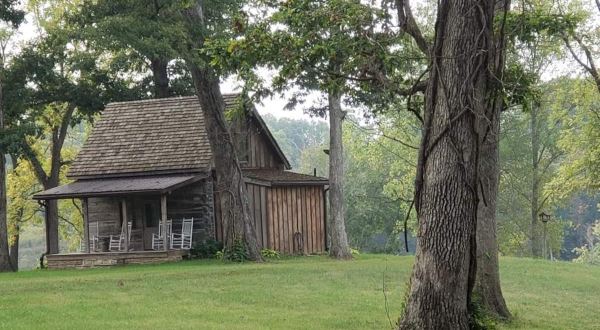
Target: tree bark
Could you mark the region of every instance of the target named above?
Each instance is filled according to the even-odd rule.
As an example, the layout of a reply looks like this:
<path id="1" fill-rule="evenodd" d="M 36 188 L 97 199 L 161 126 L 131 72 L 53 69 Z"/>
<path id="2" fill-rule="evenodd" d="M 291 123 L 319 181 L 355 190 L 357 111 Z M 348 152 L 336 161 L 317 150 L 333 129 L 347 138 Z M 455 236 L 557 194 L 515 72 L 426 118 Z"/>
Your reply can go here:
<path id="1" fill-rule="evenodd" d="M 424 127 L 417 168 L 415 202 L 419 223 L 419 231 L 415 262 L 411 279 L 411 286 L 403 317 L 400 322 L 400 329 L 468 329 L 470 324 L 471 293 L 475 282 L 476 266 L 476 227 L 477 223 L 479 168 L 479 146 L 490 121 L 490 76 L 488 70 L 491 61 L 494 9 L 494 0 L 443 0 L 439 2 L 430 74 L 426 96 Z"/>
<path id="2" fill-rule="evenodd" d="M 8 236 L 7 213 L 6 179 L 6 170 L 5 165 L 6 161 L 4 148 L 1 148 L 0 153 L 0 272 L 12 271 L 9 253 Z M 0 75 L 0 130 L 4 132 L 4 118 L 3 95 L 3 89 L 2 78 Z"/>
<path id="3" fill-rule="evenodd" d="M 6 176 L 5 161 L 6 161 L 4 153 L 0 151 L 0 272 L 13 271 L 10 258 L 9 251 L 8 237 L 7 214 L 6 183 Z M 4 114 L 0 114 L 2 116 Z"/>
<path id="4" fill-rule="evenodd" d="M 170 96 L 169 82 L 168 71 L 168 60 L 163 59 L 159 58 L 151 59 L 151 68 L 153 73 L 154 93 L 154 98 L 165 98 Z"/>
<path id="5" fill-rule="evenodd" d="M 186 51 L 184 56 L 192 74 L 195 90 L 204 114 L 204 122 L 211 147 L 216 177 L 216 185 L 220 202 L 223 226 L 224 246 L 226 251 L 232 251 L 239 242 L 243 243 L 248 259 L 260 262 L 263 260 L 248 202 L 245 183 L 232 138 L 224 114 L 225 106 L 220 89 L 218 75 L 211 69 L 198 64 L 197 50 L 202 48 L 205 37 L 198 28 L 203 27 L 205 23 L 203 14 L 202 1 L 197 1 L 194 6 L 182 12 L 187 21 L 189 34 L 192 41 L 192 49 Z"/>
<path id="6" fill-rule="evenodd" d="M 248 258 L 255 261 L 262 261 L 261 250 L 257 238 L 249 207 L 244 179 L 242 173 L 224 114 L 225 105 L 219 87 L 219 81 L 211 69 L 202 69 L 193 63 L 189 63 L 197 96 L 200 102 L 204 115 L 205 127 L 209 137 L 216 175 L 216 184 L 220 199 L 222 214 L 225 250 L 231 251 L 239 241 L 243 242 Z"/>
<path id="7" fill-rule="evenodd" d="M 12 237 L 13 244 L 10 247 L 10 252 L 9 250 L 10 256 L 11 264 L 13 271 L 18 271 L 19 267 L 18 261 L 19 259 L 19 244 L 20 236 L 19 231 L 19 227 L 17 224 L 16 228 L 16 232 Z"/>
<path id="8" fill-rule="evenodd" d="M 491 129 L 487 139 L 481 144 L 480 157 L 481 193 L 478 207 L 477 224 L 477 273 L 474 294 L 488 313 L 498 319 L 509 319 L 511 316 L 501 290 L 498 260 L 498 247 L 496 231 L 496 221 L 497 199 L 499 179 L 499 120 L 493 120 Z M 497 111 L 498 118 L 501 111 Z"/>
<path id="9" fill-rule="evenodd" d="M 500 116 L 504 108 L 503 94 L 499 90 L 493 105 L 489 130 L 486 134 L 480 148 L 480 166 L 479 171 L 481 179 L 477 219 L 477 272 L 474 293 L 478 301 L 488 314 L 498 319 L 508 320 L 511 316 L 501 290 L 498 257 L 498 246 L 496 230 L 496 224 L 497 198 L 500 174 L 499 157 Z M 502 23 L 495 33 L 495 48 L 493 69 L 500 82 L 504 77 L 505 51 L 505 35 L 504 24 L 506 15 L 510 9 L 510 0 L 496 2 L 496 14 L 498 21 Z"/>
<path id="10" fill-rule="evenodd" d="M 532 174 L 530 222 L 530 240 L 532 256 L 535 257 L 541 257 L 542 253 L 542 244 L 540 236 L 540 227 L 538 222 L 539 200 L 539 152 L 540 146 L 539 135 L 538 110 L 537 105 L 534 104 L 530 110 L 531 147 Z"/>
<path id="11" fill-rule="evenodd" d="M 329 171 L 330 214 L 331 218 L 330 233 L 331 237 L 330 256 L 337 259 L 350 259 L 352 256 L 348 242 L 345 226 L 343 193 L 344 177 L 344 162 L 342 134 L 344 114 L 341 107 L 341 94 L 330 90 L 328 94 L 329 107 L 330 129 Z"/>

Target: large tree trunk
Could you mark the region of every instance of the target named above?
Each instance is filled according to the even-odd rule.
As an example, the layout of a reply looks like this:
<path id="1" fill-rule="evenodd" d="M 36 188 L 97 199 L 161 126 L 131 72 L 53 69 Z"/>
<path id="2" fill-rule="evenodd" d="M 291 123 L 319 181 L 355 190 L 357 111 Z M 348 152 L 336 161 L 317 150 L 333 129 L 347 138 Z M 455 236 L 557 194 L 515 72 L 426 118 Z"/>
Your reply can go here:
<path id="1" fill-rule="evenodd" d="M 498 247 L 496 229 L 497 198 L 500 174 L 499 159 L 499 148 L 500 116 L 504 106 L 504 95 L 498 94 L 493 104 L 490 125 L 480 148 L 480 172 L 481 180 L 477 219 L 477 273 L 474 294 L 487 313 L 499 319 L 509 319 L 511 316 L 501 290 L 498 257 Z M 504 24 L 500 24 L 495 34 L 495 48 L 493 69 L 500 82 L 503 78 L 505 57 L 505 37 Z M 510 9 L 510 0 L 496 2 L 496 15 L 499 22 L 504 22 L 507 14 Z"/>
<path id="2" fill-rule="evenodd" d="M 348 242 L 345 226 L 343 193 L 344 177 L 344 162 L 342 132 L 343 128 L 342 124 L 344 117 L 344 113 L 341 107 L 341 94 L 331 91 L 328 93 L 329 107 L 330 129 L 329 171 L 330 214 L 331 218 L 330 233 L 331 237 L 330 256 L 337 259 L 348 259 L 352 257 Z"/>
<path id="3" fill-rule="evenodd" d="M 14 271 L 18 271 L 19 267 L 18 261 L 19 259 L 19 242 L 20 240 L 19 227 L 17 224 L 16 228 L 16 232 L 12 237 L 12 244 L 10 247 L 10 257 L 12 268 Z"/>
<path id="4" fill-rule="evenodd" d="M 232 251 L 235 245 L 240 241 L 244 244 L 248 258 L 257 261 L 262 261 L 260 250 L 249 207 L 244 179 L 242 173 L 224 114 L 225 107 L 219 87 L 219 81 L 210 69 L 201 69 L 191 62 L 190 66 L 197 95 L 204 113 L 205 126 L 210 142 L 216 174 L 216 186 L 220 197 L 221 213 L 223 223 L 224 245 L 226 251 Z"/>
<path id="5" fill-rule="evenodd" d="M 535 257 L 542 257 L 542 244 L 540 227 L 538 221 L 539 199 L 540 188 L 539 185 L 540 180 L 539 177 L 539 150 L 540 146 L 539 135 L 538 110 L 537 105 L 532 105 L 530 112 L 531 146 L 532 175 L 530 221 L 530 240 L 532 256 Z"/>
<path id="6" fill-rule="evenodd" d="M 47 236 L 47 254 L 59 254 L 59 225 L 58 208 L 58 204 L 57 200 L 46 200 L 46 206 L 45 211 L 47 212 L 46 216 Z"/>
<path id="7" fill-rule="evenodd" d="M 156 59 L 151 59 L 151 67 L 153 75 L 154 91 L 154 98 L 165 98 L 170 96 L 168 70 L 168 60 L 163 59 L 159 58 L 154 58 Z"/>
<path id="8" fill-rule="evenodd" d="M 491 129 L 486 140 L 481 146 L 480 159 L 481 191 L 477 219 L 477 273 L 474 294 L 478 299 L 479 303 L 485 308 L 488 313 L 499 319 L 509 319 L 511 316 L 501 290 L 498 260 L 498 247 L 496 231 L 496 212 L 499 177 L 499 120 L 493 120 Z M 500 116 L 500 111 L 497 111 L 496 116 Z"/>
<path id="9" fill-rule="evenodd" d="M 6 185 L 5 162 L 5 157 L 3 152 L 0 152 L 0 272 L 13 271 L 11 264 L 9 252 L 8 236 L 7 215 Z"/>
<path id="10" fill-rule="evenodd" d="M 5 166 L 6 160 L 4 150 L 0 150 L 0 272 L 11 271 L 13 270 L 11 266 L 9 253 L 8 238 L 7 211 L 6 181 L 6 170 Z M 0 79 L 0 130 L 4 132 L 4 118 L 3 95 L 3 85 Z"/>
<path id="11" fill-rule="evenodd" d="M 202 1 L 197 1 L 194 7 L 182 11 L 187 20 L 190 36 L 193 41 L 192 50 L 185 54 L 192 76 L 196 93 L 203 111 L 205 126 L 211 147 L 216 175 L 216 186 L 220 197 L 221 213 L 223 225 L 224 246 L 226 251 L 232 251 L 239 242 L 243 243 L 248 259 L 256 261 L 262 261 L 261 250 L 257 237 L 249 207 L 244 179 L 231 136 L 224 114 L 225 106 L 220 89 L 218 75 L 210 68 L 203 67 L 198 64 L 197 51 L 203 47 L 204 38 L 202 28 L 205 24 L 203 14 Z"/>
<path id="12" fill-rule="evenodd" d="M 478 199 L 478 186 L 479 146 L 489 123 L 490 78 L 488 72 L 492 47 L 492 28 L 494 8 L 494 0 L 444 0 L 439 2 L 430 74 L 426 95 L 425 122 L 417 169 L 415 202 L 419 223 L 419 231 L 415 262 L 407 304 L 400 325 L 400 329 L 469 329 L 471 294 L 475 282 L 476 266 L 476 234 Z"/>

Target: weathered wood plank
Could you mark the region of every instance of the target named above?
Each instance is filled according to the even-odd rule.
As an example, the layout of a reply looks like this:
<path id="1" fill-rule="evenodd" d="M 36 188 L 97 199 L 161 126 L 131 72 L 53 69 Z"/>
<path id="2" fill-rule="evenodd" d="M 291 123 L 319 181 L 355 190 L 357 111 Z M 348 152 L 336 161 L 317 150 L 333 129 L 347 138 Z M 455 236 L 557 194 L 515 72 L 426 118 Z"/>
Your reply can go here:
<path id="1" fill-rule="evenodd" d="M 266 248 L 270 246 L 269 243 L 268 225 L 267 216 L 267 206 L 266 187 L 260 187 L 259 190 L 260 190 L 261 200 L 261 223 L 263 243 L 263 248 Z"/>
<path id="2" fill-rule="evenodd" d="M 269 249 L 275 249 L 275 239 L 274 239 L 276 231 L 275 230 L 275 216 L 273 207 L 274 201 L 273 190 L 272 188 L 266 189 L 265 187 L 266 191 L 268 208 L 267 209 L 267 219 L 268 235 Z"/>

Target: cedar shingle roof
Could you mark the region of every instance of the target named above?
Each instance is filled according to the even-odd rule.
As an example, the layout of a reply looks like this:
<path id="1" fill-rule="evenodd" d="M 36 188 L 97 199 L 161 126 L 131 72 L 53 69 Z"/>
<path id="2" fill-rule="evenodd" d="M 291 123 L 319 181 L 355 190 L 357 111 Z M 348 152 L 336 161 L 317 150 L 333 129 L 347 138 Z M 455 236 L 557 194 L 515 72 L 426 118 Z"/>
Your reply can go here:
<path id="1" fill-rule="evenodd" d="M 328 179 L 326 178 L 303 174 L 275 169 L 244 169 L 243 171 L 245 178 L 262 181 L 271 185 L 287 185 L 292 184 L 296 185 L 300 184 L 305 185 L 328 185 Z"/>
<path id="2" fill-rule="evenodd" d="M 90 136 L 67 173 L 70 178 L 105 177 L 144 174 L 203 172 L 209 170 L 212 162 L 212 155 L 204 124 L 204 120 L 199 102 L 196 96 L 109 103 L 92 131 Z M 238 101 L 238 94 L 223 95 L 227 108 L 233 107 Z"/>

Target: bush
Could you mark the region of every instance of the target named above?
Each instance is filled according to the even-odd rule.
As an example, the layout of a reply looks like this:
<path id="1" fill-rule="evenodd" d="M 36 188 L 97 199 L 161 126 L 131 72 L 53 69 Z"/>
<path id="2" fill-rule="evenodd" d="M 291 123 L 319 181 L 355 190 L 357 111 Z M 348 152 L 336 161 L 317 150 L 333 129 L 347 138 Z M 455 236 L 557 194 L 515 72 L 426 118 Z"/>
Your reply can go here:
<path id="1" fill-rule="evenodd" d="M 223 244 L 220 242 L 213 239 L 208 240 L 195 244 L 191 250 L 191 254 L 193 258 L 214 258 L 217 253 L 223 249 Z"/>
<path id="2" fill-rule="evenodd" d="M 280 254 L 278 251 L 270 249 L 262 249 L 261 252 L 262 257 L 266 259 L 279 259 L 281 255 Z"/>
<path id="3" fill-rule="evenodd" d="M 223 249 L 223 259 L 225 260 L 237 262 L 243 262 L 247 260 L 247 253 L 244 242 L 240 239 L 236 239 L 231 247 L 232 248 L 227 248 Z"/>
<path id="4" fill-rule="evenodd" d="M 360 255 L 360 251 L 357 249 L 351 248 L 350 251 L 351 249 L 351 254 L 354 256 Z"/>

